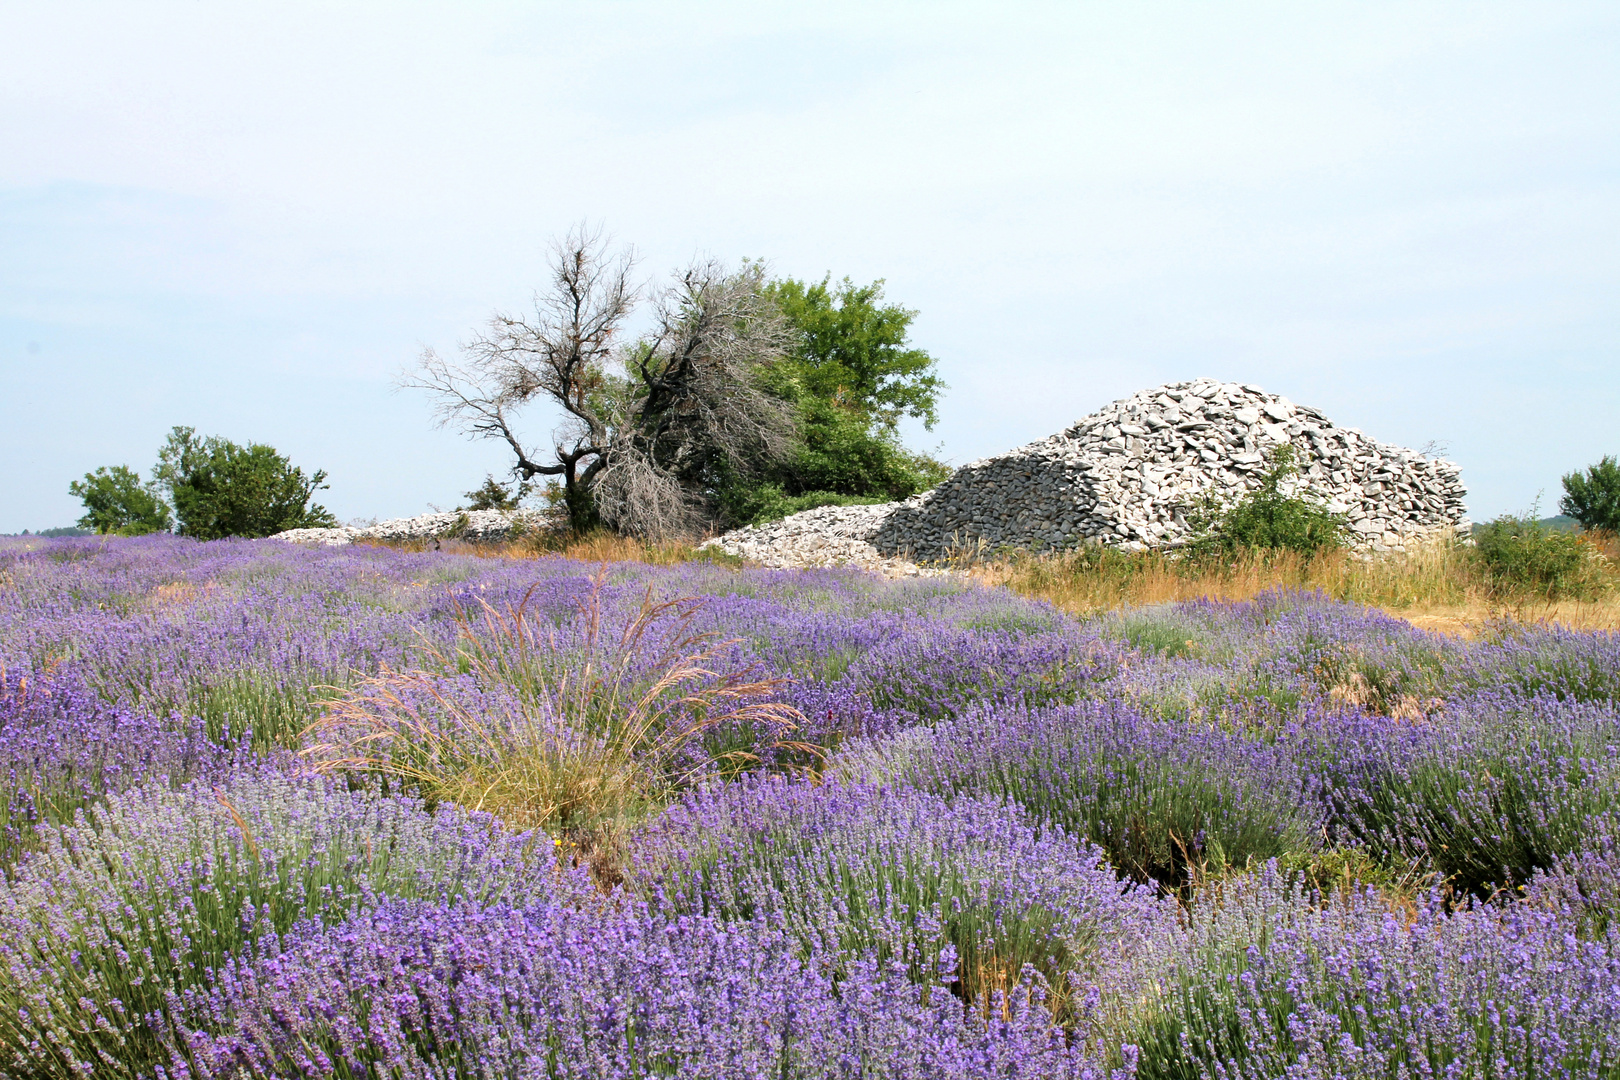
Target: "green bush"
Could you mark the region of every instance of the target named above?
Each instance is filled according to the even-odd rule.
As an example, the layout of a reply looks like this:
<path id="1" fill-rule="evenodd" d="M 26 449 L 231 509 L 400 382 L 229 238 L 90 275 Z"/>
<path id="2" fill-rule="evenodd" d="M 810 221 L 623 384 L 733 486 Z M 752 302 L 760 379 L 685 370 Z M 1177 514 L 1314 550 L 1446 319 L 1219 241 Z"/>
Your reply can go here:
<path id="1" fill-rule="evenodd" d="M 205 540 L 231 536 L 263 538 L 288 529 L 335 526 L 337 520 L 323 507 L 311 502 L 314 492 L 324 487 L 325 471 L 319 470 L 309 477 L 271 446 L 260 444 L 239 445 L 218 437 L 199 438 L 189 427 L 175 427 L 160 452 L 154 476 L 170 490 L 181 534 Z"/>
<path id="2" fill-rule="evenodd" d="M 756 524 L 820 505 L 841 505 L 833 497 L 848 497 L 852 503 L 900 500 L 932 487 L 951 472 L 947 466 L 925 455 L 906 450 L 896 428 L 902 417 L 920 419 L 930 429 L 937 417 L 937 398 L 944 385 L 936 373 L 936 360 L 906 340 L 916 312 L 883 300 L 882 281 L 859 287 L 847 279 L 833 284 L 829 277 L 816 284 L 787 279 L 769 283 L 765 292 L 779 307 L 797 340 L 784 361 L 761 373 L 763 390 L 793 405 L 798 440 L 790 453 L 719 478 L 715 498 L 724 525 Z"/>
<path id="3" fill-rule="evenodd" d="M 826 506 L 872 505 L 890 501 L 880 496 L 847 495 L 828 491 L 812 491 L 793 496 L 785 495 L 779 485 L 767 484 L 737 492 L 732 499 L 736 511 L 735 519 L 752 525 L 778 520 L 795 513 Z"/>
<path id="4" fill-rule="evenodd" d="M 83 480 L 70 483 L 68 492 L 83 501 L 87 513 L 77 521 L 81 527 L 103 534 L 134 535 L 168 531 L 172 525 L 172 513 L 153 486 L 142 482 L 137 472 L 126 465 L 101 467 L 85 475 Z M 62 530 L 48 530 L 55 534 Z"/>
<path id="5" fill-rule="evenodd" d="M 465 511 L 483 511 L 487 510 L 510 511 L 518 509 L 522 501 L 529 493 L 531 485 L 527 482 L 518 482 L 509 487 L 500 483 L 491 475 L 486 475 L 486 481 L 478 488 L 463 494 L 469 500 L 466 505 L 457 509 Z"/>
<path id="6" fill-rule="evenodd" d="M 1193 556 L 1230 556 L 1243 549 L 1284 550 L 1310 554 L 1346 547 L 1347 524 L 1343 516 L 1332 512 L 1319 503 L 1299 495 L 1284 495 L 1280 490 L 1282 481 L 1297 472 L 1293 446 L 1283 445 L 1270 455 L 1268 471 L 1263 475 L 1259 487 L 1232 506 L 1222 508 L 1209 497 L 1191 513 L 1193 538 L 1185 548 Z"/>
<path id="7" fill-rule="evenodd" d="M 1578 471 L 1565 475 L 1562 479 L 1565 494 L 1560 501 L 1560 510 L 1589 530 L 1602 530 L 1620 532 L 1620 464 L 1614 456 L 1605 456 L 1596 464 L 1588 467 L 1584 473 Z"/>
<path id="8" fill-rule="evenodd" d="M 1493 589 L 1499 593 L 1529 592 L 1551 599 L 1588 596 L 1601 590 L 1601 582 L 1587 550 L 1576 535 L 1552 529 L 1530 516 L 1504 515 L 1476 529 L 1474 538 L 1477 556 Z"/>

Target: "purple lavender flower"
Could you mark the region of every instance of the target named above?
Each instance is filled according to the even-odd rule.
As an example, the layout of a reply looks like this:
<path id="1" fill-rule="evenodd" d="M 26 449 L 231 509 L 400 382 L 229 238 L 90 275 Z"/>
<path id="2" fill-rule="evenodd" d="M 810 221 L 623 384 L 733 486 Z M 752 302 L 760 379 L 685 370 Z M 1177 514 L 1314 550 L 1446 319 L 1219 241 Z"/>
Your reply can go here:
<path id="1" fill-rule="evenodd" d="M 984 1023 L 941 986 L 917 986 L 886 965 L 869 960 L 834 965 L 766 919 L 727 923 L 705 917 L 662 918 L 633 903 L 480 908 L 391 901 L 333 928 L 261 940 L 252 951 L 226 964 L 206 987 L 185 991 L 176 1007 L 171 1075 L 202 1078 L 332 1076 L 596 1078 L 670 1076 L 746 1078 L 878 1078 L 1103 1077 L 1109 1073 L 1063 1038 L 1036 988 L 1020 984 L 998 1001 L 994 1022 Z"/>
<path id="2" fill-rule="evenodd" d="M 424 897 L 443 904 L 465 897 L 483 902 L 550 895 L 550 876 L 529 837 L 511 835 L 490 818 L 446 809 L 432 816 L 405 800 L 343 790 L 323 781 L 260 768 L 216 783 L 141 786 L 113 796 L 45 835 L 42 849 L 21 861 L 0 893 L 0 1041 L 8 1069 L 126 1074 L 161 1059 L 155 1040 L 169 991 L 196 983 L 246 945 L 304 922 L 332 923 L 375 903 L 378 896 Z"/>
<path id="3" fill-rule="evenodd" d="M 1036 830 L 1020 807 L 988 799 L 962 798 L 950 803 L 912 788 L 748 779 L 688 795 L 653 822 L 635 844 L 631 881 L 663 909 L 743 921 L 769 915 L 819 955 L 896 961 L 919 986 L 937 982 L 942 952 L 956 958 L 948 979 L 958 995 L 984 1005 L 1028 972 L 1039 977 L 1054 1010 L 1074 1020 L 1076 993 L 1132 999 L 1173 916 L 1147 891 L 1119 880 L 1099 849 L 1073 840 L 1060 829 Z"/>

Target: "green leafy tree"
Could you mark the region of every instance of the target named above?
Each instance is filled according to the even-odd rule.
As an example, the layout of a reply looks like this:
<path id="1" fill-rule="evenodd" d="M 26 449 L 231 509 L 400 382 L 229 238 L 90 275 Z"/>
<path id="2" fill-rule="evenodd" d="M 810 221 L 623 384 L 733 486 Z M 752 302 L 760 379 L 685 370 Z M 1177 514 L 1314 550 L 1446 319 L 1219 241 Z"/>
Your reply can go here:
<path id="1" fill-rule="evenodd" d="M 847 277 L 833 286 L 828 275 L 814 285 L 792 279 L 773 281 L 765 289 L 800 335 L 790 370 L 811 397 L 853 409 L 891 430 L 903 416 L 921 419 L 930 431 L 937 420 L 938 396 L 946 387 L 937 374 L 937 361 L 924 350 L 910 346 L 906 339 L 917 312 L 897 304 L 883 304 L 883 280 L 859 287 Z"/>
<path id="2" fill-rule="evenodd" d="M 1263 475 L 1259 487 L 1230 507 L 1222 508 L 1207 499 L 1189 515 L 1194 537 L 1185 548 L 1190 554 L 1227 556 L 1244 549 L 1287 550 L 1309 554 L 1345 547 L 1348 529 L 1344 517 L 1333 513 L 1315 501 L 1295 495 L 1282 494 L 1281 483 L 1297 472 L 1293 447 L 1285 444 L 1271 453 L 1268 470 Z"/>
<path id="3" fill-rule="evenodd" d="M 469 511 L 500 510 L 505 511 L 516 510 L 529 492 L 530 486 L 527 482 L 519 482 L 511 487 L 501 484 L 491 475 L 487 475 L 484 483 L 479 488 L 463 493 L 468 502 L 465 506 L 457 509 Z"/>
<path id="4" fill-rule="evenodd" d="M 765 389 L 794 406 L 798 439 L 790 452 L 764 463 L 747 477 L 729 477 L 722 483 L 719 499 L 728 525 L 766 520 L 815 506 L 901 499 L 931 487 L 949 474 L 949 468 L 927 456 L 906 450 L 898 436 L 901 418 L 920 419 L 928 430 L 937 420 L 938 397 L 945 387 L 932 356 L 907 341 L 916 311 L 884 302 L 882 280 L 860 287 L 847 278 L 834 284 L 829 276 L 814 284 L 787 278 L 767 283 L 763 293 L 779 307 L 795 335 L 786 360 L 763 373 Z"/>
<path id="5" fill-rule="evenodd" d="M 311 501 L 315 492 L 325 487 L 326 472 L 318 470 L 310 477 L 267 444 L 242 445 L 217 437 L 199 438 L 191 427 L 175 427 L 160 451 L 154 477 L 169 490 L 181 534 L 201 539 L 269 536 L 286 529 L 335 526 L 335 518 L 323 507 Z"/>
<path id="6" fill-rule="evenodd" d="M 1584 472 L 1576 471 L 1564 476 L 1562 482 L 1565 494 L 1560 501 L 1560 511 L 1578 521 L 1587 530 L 1603 530 L 1620 532 L 1620 464 L 1614 456 L 1605 456 L 1596 464 L 1588 467 Z"/>
<path id="7" fill-rule="evenodd" d="M 172 512 L 154 485 L 143 483 L 136 471 L 126 465 L 102 467 L 69 484 L 69 493 L 82 500 L 87 512 L 78 521 L 79 526 L 102 534 L 137 535 L 169 531 L 173 522 Z"/>

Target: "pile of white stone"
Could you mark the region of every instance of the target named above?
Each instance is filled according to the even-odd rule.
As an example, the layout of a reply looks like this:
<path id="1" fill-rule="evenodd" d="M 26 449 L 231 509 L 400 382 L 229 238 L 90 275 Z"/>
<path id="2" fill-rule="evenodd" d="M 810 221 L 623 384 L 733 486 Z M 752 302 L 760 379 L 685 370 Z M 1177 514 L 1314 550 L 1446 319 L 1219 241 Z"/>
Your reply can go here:
<path id="1" fill-rule="evenodd" d="M 771 523 L 738 529 L 706 542 L 701 548 L 716 548 L 768 568 L 853 567 L 880 573 L 888 577 L 931 576 L 943 571 L 920 568 L 913 560 L 884 555 L 870 542 L 897 503 L 876 505 L 830 506 L 808 510 Z"/>
<path id="2" fill-rule="evenodd" d="M 1258 487 L 1277 448 L 1291 444 L 1299 473 L 1282 487 L 1285 493 L 1310 495 L 1347 519 L 1358 546 L 1367 549 L 1398 549 L 1420 538 L 1465 530 L 1464 490 L 1456 464 L 1368 438 L 1356 429 L 1337 428 L 1320 413 L 1249 385 L 1202 379 L 1149 389 L 1110 405 L 1050 438 L 963 467 L 933 490 L 900 503 L 797 514 L 770 525 L 731 532 L 710 543 L 743 557 L 785 566 L 798 556 L 855 543 L 871 546 L 873 559 L 935 559 L 1007 548 L 1057 550 L 1098 542 L 1131 550 L 1175 547 L 1190 538 L 1189 511 L 1207 495 L 1228 506 Z"/>
<path id="3" fill-rule="evenodd" d="M 519 534 L 541 527 L 544 523 L 542 516 L 531 512 L 487 510 L 437 513 L 394 519 L 363 527 L 350 526 L 287 530 L 271 538 L 297 543 L 338 546 L 365 540 L 402 541 L 420 541 L 456 539 L 485 543 L 506 541 Z"/>

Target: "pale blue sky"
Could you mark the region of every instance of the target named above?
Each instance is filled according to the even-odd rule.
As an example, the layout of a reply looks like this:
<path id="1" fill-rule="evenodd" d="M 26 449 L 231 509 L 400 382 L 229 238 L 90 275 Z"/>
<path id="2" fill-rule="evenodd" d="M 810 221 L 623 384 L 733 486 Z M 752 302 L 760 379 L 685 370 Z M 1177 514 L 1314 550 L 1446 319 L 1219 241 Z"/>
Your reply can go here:
<path id="1" fill-rule="evenodd" d="M 171 425 L 268 443 L 332 476 L 324 501 L 342 518 L 399 516 L 445 505 L 507 463 L 497 447 L 431 428 L 426 400 L 391 392 L 391 377 L 425 345 L 448 350 L 495 307 L 520 307 L 542 276 L 546 240 L 582 218 L 602 222 L 661 272 L 699 255 L 767 258 L 781 274 L 887 279 L 889 296 L 921 311 L 913 332 L 949 380 L 939 427 L 912 440 L 960 464 L 1050 434 L 1108 401 L 1161 381 L 1206 375 L 1260 384 L 1385 441 L 1444 444 L 1463 468 L 1474 518 L 1556 503 L 1560 474 L 1620 448 L 1620 5 L 1596 4 L 442 4 L 83 4 L 0 3 L 0 533 L 68 524 L 81 512 L 66 485 L 98 464 L 148 466 Z"/>

